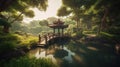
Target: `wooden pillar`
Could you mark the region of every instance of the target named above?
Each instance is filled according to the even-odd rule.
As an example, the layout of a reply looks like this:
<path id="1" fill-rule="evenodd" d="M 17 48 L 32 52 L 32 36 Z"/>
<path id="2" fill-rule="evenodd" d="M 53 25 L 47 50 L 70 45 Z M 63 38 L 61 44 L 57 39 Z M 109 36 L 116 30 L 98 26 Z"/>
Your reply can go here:
<path id="1" fill-rule="evenodd" d="M 62 27 L 62 37 L 64 33 L 64 29 Z"/>
<path id="2" fill-rule="evenodd" d="M 60 29 L 58 27 L 58 36 L 60 36 Z"/>
<path id="3" fill-rule="evenodd" d="M 39 44 L 41 41 L 41 37 L 39 33 Z"/>
<path id="4" fill-rule="evenodd" d="M 50 33 L 47 34 L 48 39 L 50 39 Z"/>
<path id="5" fill-rule="evenodd" d="M 45 40 L 45 44 L 47 44 L 47 37 L 48 36 L 44 35 Z"/>
<path id="6" fill-rule="evenodd" d="M 53 28 L 53 32 L 55 35 L 55 28 Z"/>

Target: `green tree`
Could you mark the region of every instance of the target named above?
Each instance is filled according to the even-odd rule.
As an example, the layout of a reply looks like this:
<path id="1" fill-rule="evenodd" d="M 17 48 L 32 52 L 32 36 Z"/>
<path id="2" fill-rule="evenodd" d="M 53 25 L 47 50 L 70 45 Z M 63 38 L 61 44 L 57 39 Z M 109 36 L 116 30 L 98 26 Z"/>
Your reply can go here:
<path id="1" fill-rule="evenodd" d="M 119 13 L 120 6 L 119 8 L 120 4 L 120 1 L 118 0 L 115 1 L 111 0 L 108 1 L 104 0 L 72 0 L 66 1 L 68 0 L 62 0 L 62 2 L 65 7 L 70 9 L 72 14 L 76 17 L 78 17 L 79 20 L 81 18 L 79 17 L 84 17 L 85 14 L 85 16 L 88 15 L 88 16 L 92 13 L 98 15 L 100 20 L 98 26 L 99 24 L 99 32 L 102 31 L 106 30 L 112 27 L 118 27 L 120 25 L 119 23 L 119 19 L 118 19 L 120 16 L 120 11 Z M 60 14 L 63 14 L 61 13 L 57 12 Z M 93 17 L 95 16 L 90 16 Z M 65 13 L 64 15 L 66 15 Z"/>
<path id="2" fill-rule="evenodd" d="M 85 11 L 83 10 L 85 10 L 85 6 L 82 4 L 87 4 L 85 3 L 86 2 L 87 1 L 85 0 L 84 1 L 83 3 L 83 0 L 71 0 L 67 1 L 66 0 L 62 0 L 64 6 L 61 7 L 58 11 L 58 16 L 64 16 L 72 14 L 72 19 L 74 19 L 77 23 L 76 24 L 77 26 L 75 27 L 79 28 L 81 15 L 83 15 Z"/>
<path id="3" fill-rule="evenodd" d="M 10 32 L 8 31 L 8 27 L 10 27 L 12 25 L 5 20 L 0 18 L 0 26 L 3 26 L 5 28 L 1 29 L 6 33 Z"/>
<path id="4" fill-rule="evenodd" d="M 46 20 L 42 20 L 38 23 L 42 26 L 48 26 L 48 21 Z"/>
<path id="5" fill-rule="evenodd" d="M 17 20 L 22 20 L 23 16 L 24 15 L 28 17 L 33 17 L 34 16 L 34 12 L 28 8 L 31 8 L 36 7 L 40 10 L 41 10 L 45 11 L 47 6 L 47 0 L 10 0 L 4 1 L 6 0 L 1 0 L 0 3 L 0 16 L 1 18 L 6 20 L 10 22 L 11 23 L 15 22 Z M 9 33 L 9 27 L 8 27 L 7 26 L 6 30 L 8 30 Z M 6 15 L 7 12 L 8 15 Z M 6 27 L 3 28 L 4 30 L 5 28 Z"/>
<path id="6" fill-rule="evenodd" d="M 70 14 L 71 12 L 71 10 L 68 10 L 70 9 L 65 6 L 63 6 L 60 8 L 59 9 L 57 13 L 58 16 L 66 16 Z"/>

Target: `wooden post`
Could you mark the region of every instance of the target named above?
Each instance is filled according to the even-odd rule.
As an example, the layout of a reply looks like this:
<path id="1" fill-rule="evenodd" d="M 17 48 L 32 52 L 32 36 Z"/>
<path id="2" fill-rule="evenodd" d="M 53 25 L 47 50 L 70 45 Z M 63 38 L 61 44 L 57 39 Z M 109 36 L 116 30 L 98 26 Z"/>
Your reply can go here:
<path id="1" fill-rule="evenodd" d="M 60 29 L 58 27 L 58 36 L 60 36 Z"/>
<path id="2" fill-rule="evenodd" d="M 64 33 L 64 29 L 62 27 L 62 37 Z"/>
<path id="3" fill-rule="evenodd" d="M 54 32 L 52 35 L 52 38 L 54 38 L 55 34 Z"/>
<path id="4" fill-rule="evenodd" d="M 39 44 L 41 41 L 41 37 L 39 33 Z"/>
<path id="5" fill-rule="evenodd" d="M 50 39 L 50 33 L 47 34 L 48 39 Z"/>
<path id="6" fill-rule="evenodd" d="M 53 32 L 55 35 L 55 28 L 53 28 Z"/>
<path id="7" fill-rule="evenodd" d="M 47 37 L 48 36 L 44 35 L 45 40 L 45 44 L 47 44 Z"/>

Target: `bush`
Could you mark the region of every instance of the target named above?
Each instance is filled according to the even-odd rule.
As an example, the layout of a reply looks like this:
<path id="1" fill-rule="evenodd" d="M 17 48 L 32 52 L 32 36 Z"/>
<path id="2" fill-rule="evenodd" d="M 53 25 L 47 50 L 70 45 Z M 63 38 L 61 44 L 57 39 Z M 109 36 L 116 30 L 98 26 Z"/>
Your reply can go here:
<path id="1" fill-rule="evenodd" d="M 18 41 L 17 37 L 15 35 L 9 34 L 0 34 L 0 54 L 3 53 L 10 52 L 8 51 L 14 50 L 17 45 L 16 45 Z"/>
<path id="2" fill-rule="evenodd" d="M 93 31 L 83 31 L 83 34 L 95 34 L 97 32 Z"/>
<path id="3" fill-rule="evenodd" d="M 0 54 L 3 53 L 4 53 L 14 50 L 16 46 L 16 43 L 9 41 L 5 41 L 1 43 L 0 46 Z"/>
<path id="4" fill-rule="evenodd" d="M 118 35 L 120 34 L 120 28 L 118 27 L 114 28 L 112 28 L 108 29 L 108 33 Z"/>
<path id="5" fill-rule="evenodd" d="M 0 54 L 4 54 L 8 53 L 12 51 L 15 51 L 15 49 L 19 49 L 20 48 L 25 49 L 29 49 L 31 47 L 35 46 L 37 42 L 38 38 L 37 40 L 37 37 L 33 36 L 28 36 L 15 34 L 11 33 L 13 34 L 0 34 Z"/>
<path id="6" fill-rule="evenodd" d="M 5 62 L 7 61 L 1 61 L 0 64 L 1 67 L 56 67 L 58 66 L 54 64 L 51 60 L 52 59 L 39 58 L 40 59 L 26 57 L 22 57 L 17 59 L 12 59 L 12 60 Z"/>

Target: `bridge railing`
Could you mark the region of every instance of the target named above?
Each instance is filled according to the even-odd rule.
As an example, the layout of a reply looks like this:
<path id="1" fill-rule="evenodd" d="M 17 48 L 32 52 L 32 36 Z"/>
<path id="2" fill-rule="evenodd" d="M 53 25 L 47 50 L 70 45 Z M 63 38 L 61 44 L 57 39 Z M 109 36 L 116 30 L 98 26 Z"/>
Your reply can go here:
<path id="1" fill-rule="evenodd" d="M 39 43 L 42 43 L 40 42 L 45 41 L 46 45 L 47 43 L 50 39 L 57 37 L 61 37 L 68 36 L 70 35 L 67 33 L 63 35 L 56 34 L 52 33 L 48 33 L 46 34 L 41 36 L 39 33 Z"/>
<path id="2" fill-rule="evenodd" d="M 48 40 L 54 37 L 54 34 L 52 33 L 46 33 L 48 34 L 40 35 L 39 33 L 39 42 L 41 42 L 45 40 Z"/>

